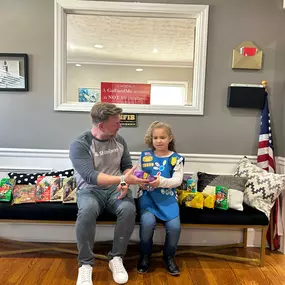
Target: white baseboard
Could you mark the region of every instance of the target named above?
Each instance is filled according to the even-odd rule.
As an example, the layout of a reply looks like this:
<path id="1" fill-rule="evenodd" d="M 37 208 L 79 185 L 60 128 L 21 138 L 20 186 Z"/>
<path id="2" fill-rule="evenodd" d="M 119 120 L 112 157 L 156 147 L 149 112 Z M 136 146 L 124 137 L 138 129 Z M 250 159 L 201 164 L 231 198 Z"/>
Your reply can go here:
<path id="1" fill-rule="evenodd" d="M 14 149 L 0 148 L 0 177 L 7 177 L 7 172 L 24 172 L 47 171 L 54 169 L 60 170 L 72 167 L 71 163 L 68 156 L 68 150 L 23 149 Z M 64 225 L 52 224 L 34 224 L 30 223 L 26 224 L 18 223 L 9 224 L 1 223 L 0 219 L 0 236 L 17 240 L 26 241 L 49 242 L 75 242 L 74 226 L 69 224 Z M 198 171 L 220 174 L 233 174 L 242 155 L 190 154 L 182 154 L 185 158 L 185 173 L 192 173 Z M 192 229 L 183 229 L 181 234 L 180 245 L 216 245 L 241 242 L 243 236 L 241 230 L 198 229 L 194 228 Z M 97 233 L 96 240 L 110 240 L 113 236 L 113 226 L 105 226 L 101 225 L 97 227 Z M 260 232 L 249 228 L 248 239 L 248 246 L 260 246 Z M 154 242 L 161 245 L 164 241 L 164 228 L 157 228 L 154 238 Z M 285 158 L 276 157 L 276 166 L 280 173 L 285 173 Z M 140 152 L 131 152 L 131 156 L 134 163 L 138 160 Z M 138 241 L 138 228 L 136 227 L 132 236 L 132 240 Z M 251 161 L 256 162 L 256 156 L 247 156 Z"/>

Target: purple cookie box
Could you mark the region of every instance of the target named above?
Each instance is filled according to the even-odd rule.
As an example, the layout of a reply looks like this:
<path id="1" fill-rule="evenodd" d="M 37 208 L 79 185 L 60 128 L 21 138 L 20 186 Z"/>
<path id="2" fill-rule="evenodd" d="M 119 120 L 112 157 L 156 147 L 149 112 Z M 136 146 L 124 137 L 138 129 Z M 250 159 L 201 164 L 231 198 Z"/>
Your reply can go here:
<path id="1" fill-rule="evenodd" d="M 134 175 L 138 178 L 143 179 L 144 174 L 145 172 L 141 170 L 135 170 Z M 156 181 L 156 177 L 152 176 L 148 174 L 147 173 L 147 178 L 149 181 L 150 182 L 154 181 L 155 179 Z"/>

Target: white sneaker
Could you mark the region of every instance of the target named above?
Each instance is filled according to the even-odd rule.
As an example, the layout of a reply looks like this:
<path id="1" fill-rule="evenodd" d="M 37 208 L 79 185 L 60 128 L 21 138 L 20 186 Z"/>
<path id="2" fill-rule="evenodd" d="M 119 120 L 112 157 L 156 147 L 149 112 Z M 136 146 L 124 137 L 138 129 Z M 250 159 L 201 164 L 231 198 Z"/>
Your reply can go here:
<path id="1" fill-rule="evenodd" d="M 93 285 L 92 280 L 92 272 L 93 268 L 89 265 L 82 265 L 79 269 L 77 282 L 76 285 Z"/>
<path id="2" fill-rule="evenodd" d="M 123 263 L 122 259 L 123 258 L 115 256 L 112 260 L 109 261 L 109 267 L 113 274 L 113 278 L 116 283 L 119 284 L 125 284 L 128 280 L 128 274 L 125 269 Z"/>

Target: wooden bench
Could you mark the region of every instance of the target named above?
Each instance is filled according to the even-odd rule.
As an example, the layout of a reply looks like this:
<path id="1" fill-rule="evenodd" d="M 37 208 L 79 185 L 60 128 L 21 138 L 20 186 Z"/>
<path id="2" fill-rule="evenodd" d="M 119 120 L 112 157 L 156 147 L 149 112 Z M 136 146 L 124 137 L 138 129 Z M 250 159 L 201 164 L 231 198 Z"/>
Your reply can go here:
<path id="1" fill-rule="evenodd" d="M 260 266 L 264 266 L 265 251 L 266 245 L 266 235 L 268 227 L 268 220 L 264 213 L 244 205 L 244 211 L 238 211 L 230 209 L 226 211 L 222 210 L 199 209 L 187 208 L 180 208 L 180 215 L 182 228 L 221 229 L 239 229 L 243 230 L 243 241 L 235 244 L 228 244 L 217 246 L 208 246 L 195 248 L 190 247 L 185 250 L 178 250 L 176 255 L 187 254 L 192 254 L 224 259 L 232 261 L 249 262 Z M 16 205 L 12 206 L 6 203 L 0 203 L 0 223 L 24 223 L 47 224 L 74 224 L 76 219 L 77 212 L 77 208 L 76 204 L 63 204 L 53 203 L 31 204 Z M 247 236 L 249 227 L 260 231 L 261 238 L 261 242 L 259 258 L 250 258 L 211 252 L 212 250 L 216 251 L 222 249 L 236 247 L 247 248 Z M 15 244 L 22 245 L 26 247 L 25 249 L 0 251 L 0 256 L 36 252 L 49 251 L 53 251 L 66 253 L 77 254 L 77 251 L 64 248 L 60 246 L 48 245 L 44 245 L 41 243 L 36 243 L 13 241 L 6 239 L 0 238 L 1 242 L 11 242 Z M 103 224 L 114 225 L 115 221 L 115 217 L 107 213 L 103 213 L 98 219 L 97 224 Z M 96 258 L 107 260 L 107 256 L 97 254 Z M 155 253 L 152 257 L 160 257 L 163 253 Z M 127 259 L 138 259 L 138 256 L 132 256 Z M 164 225 L 158 224 L 159 227 Z M 37 217 L 36 221 L 33 217 Z"/>

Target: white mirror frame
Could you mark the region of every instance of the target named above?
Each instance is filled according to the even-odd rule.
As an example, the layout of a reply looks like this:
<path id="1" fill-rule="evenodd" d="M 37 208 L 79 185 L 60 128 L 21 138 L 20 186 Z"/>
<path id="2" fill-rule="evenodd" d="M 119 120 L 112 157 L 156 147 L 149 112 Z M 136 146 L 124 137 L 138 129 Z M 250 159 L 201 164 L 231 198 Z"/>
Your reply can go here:
<path id="1" fill-rule="evenodd" d="M 115 2 L 89 1 L 67 0 L 55 0 L 54 14 L 54 110 L 59 111 L 82 111 L 89 112 L 94 103 L 86 103 L 78 102 L 66 103 L 66 61 L 67 55 L 66 46 L 66 21 L 67 13 L 71 13 L 76 14 L 81 13 L 102 15 L 106 14 L 111 15 L 129 15 L 165 17 L 182 18 L 196 18 L 196 24 L 195 43 L 194 56 L 193 85 L 192 106 L 171 106 L 116 104 L 121 107 L 125 113 L 170 114 L 195 115 L 203 115 L 204 111 L 205 78 L 206 68 L 207 41 L 208 29 L 208 17 L 209 5 L 193 5 L 171 4 L 164 4 Z"/>

